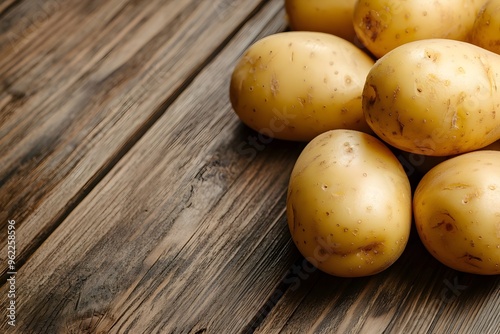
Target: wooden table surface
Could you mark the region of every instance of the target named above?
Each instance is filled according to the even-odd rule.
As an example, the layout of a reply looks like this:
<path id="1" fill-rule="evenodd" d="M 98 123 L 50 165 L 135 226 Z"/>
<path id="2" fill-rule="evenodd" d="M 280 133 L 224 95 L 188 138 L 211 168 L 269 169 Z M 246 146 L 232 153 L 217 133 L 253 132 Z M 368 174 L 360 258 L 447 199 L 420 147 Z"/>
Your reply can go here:
<path id="1" fill-rule="evenodd" d="M 500 277 L 467 275 L 446 268 L 431 257 L 413 233 L 404 255 L 387 271 L 371 277 L 351 279 L 331 277 L 312 268 L 297 251 L 290 238 L 284 211 L 288 178 L 295 161 L 304 145 L 263 138 L 241 124 L 231 109 L 228 94 L 229 80 L 233 66 L 247 47 L 264 36 L 287 29 L 282 0 L 149 0 L 3 0 L 0 4 L 0 178 L 1 333 L 463 333 L 500 333 Z M 11 268 L 7 265 L 9 224 L 15 227 L 15 260 Z M 7 310 L 14 300 L 15 312 Z M 8 317 L 15 313 L 15 325 Z"/>

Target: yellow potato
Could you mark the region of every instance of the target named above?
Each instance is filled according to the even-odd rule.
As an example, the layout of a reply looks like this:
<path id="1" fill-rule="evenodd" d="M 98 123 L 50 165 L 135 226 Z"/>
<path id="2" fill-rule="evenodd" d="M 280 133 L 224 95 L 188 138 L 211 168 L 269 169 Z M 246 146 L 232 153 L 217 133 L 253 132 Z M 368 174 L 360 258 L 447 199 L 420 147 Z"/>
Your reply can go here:
<path id="1" fill-rule="evenodd" d="M 372 59 L 352 44 L 337 36 L 316 32 L 284 32 L 265 37 L 249 47 L 236 65 L 232 74 L 230 85 L 230 101 L 235 112 L 244 123 L 255 130 L 270 137 L 289 140 L 308 141 L 321 133 L 332 129 L 345 128 L 366 131 L 370 131 L 363 115 L 361 104 L 361 95 L 366 76 L 373 63 Z"/>
<path id="2" fill-rule="evenodd" d="M 460 40 L 466 40 L 484 0 L 359 0 L 354 8 L 353 23 L 355 31 L 361 41 L 376 57 L 380 57 L 396 47 L 412 41 L 435 38 L 442 38 Z"/>
<path id="3" fill-rule="evenodd" d="M 294 242 L 303 256 L 312 264 L 321 270 L 332 275 L 347 277 L 355 277 L 371 275 L 383 271 L 399 258 L 407 243 L 411 225 L 411 191 L 409 181 L 400 163 L 390 150 L 379 140 L 368 134 L 351 130 L 332 130 L 320 135 L 308 143 L 296 162 L 290 178 L 287 200 L 287 215 L 289 228 Z"/>
<path id="4" fill-rule="evenodd" d="M 500 274 L 500 151 L 477 151 L 464 154 L 448 160 L 436 166 L 423 177 L 415 192 L 414 199 L 414 213 L 417 230 L 422 241 L 431 254 L 444 264 L 454 269 L 469 273 L 489 275 Z"/>
<path id="5" fill-rule="evenodd" d="M 301 0 L 285 0 L 285 7 L 291 29 L 295 30 L 325 32 L 341 37 L 351 42 L 355 42 L 355 34 L 352 19 L 354 7 L 356 0 L 311 0 L 307 1 Z"/>
<path id="6" fill-rule="evenodd" d="M 475 22 L 471 33 L 470 42 L 481 47 L 496 53 L 500 55 L 500 0 L 489 0 L 481 10 Z"/>
<path id="7" fill-rule="evenodd" d="M 363 108 L 368 123 L 375 133 L 388 143 L 400 149 L 413 153 L 436 156 L 449 156 L 479 149 L 500 139 L 500 56 L 471 44 L 453 40 L 434 39 L 412 42 L 398 47 L 377 61 L 368 75 L 363 93 Z"/>

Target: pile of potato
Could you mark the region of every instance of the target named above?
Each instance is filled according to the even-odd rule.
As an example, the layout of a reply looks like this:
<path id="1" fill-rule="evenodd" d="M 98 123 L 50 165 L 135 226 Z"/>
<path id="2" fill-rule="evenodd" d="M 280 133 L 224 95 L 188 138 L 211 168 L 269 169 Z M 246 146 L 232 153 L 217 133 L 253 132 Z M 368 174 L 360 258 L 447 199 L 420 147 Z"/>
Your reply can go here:
<path id="1" fill-rule="evenodd" d="M 336 276 L 355 277 L 375 274 L 389 267 L 398 259 L 406 247 L 413 221 L 424 245 L 434 257 L 444 264 L 459 271 L 485 275 L 500 275 L 500 0 L 310 0 L 284 0 L 291 31 L 270 35 L 251 45 L 234 68 L 230 85 L 230 102 L 241 121 L 256 131 L 273 138 L 309 142 L 298 159 L 291 174 L 287 199 L 288 225 L 295 244 L 306 259 L 323 271 Z M 404 167 L 409 161 L 422 175 L 414 192 L 410 186 L 409 169 Z"/>

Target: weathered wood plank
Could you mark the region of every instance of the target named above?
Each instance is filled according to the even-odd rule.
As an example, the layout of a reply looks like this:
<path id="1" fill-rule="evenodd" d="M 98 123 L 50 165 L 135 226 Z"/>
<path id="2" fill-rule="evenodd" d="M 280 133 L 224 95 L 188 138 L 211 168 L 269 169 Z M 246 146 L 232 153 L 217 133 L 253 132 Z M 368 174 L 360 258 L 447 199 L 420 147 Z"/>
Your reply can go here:
<path id="1" fill-rule="evenodd" d="M 76 11 L 81 12 L 88 1 L 60 0 L 37 0 L 31 1 L 16 0 L 4 2 L 0 7 L 2 11 L 0 15 L 1 24 L 0 27 L 0 54 L 3 58 L 35 42 L 40 42 L 40 32 L 54 28 L 53 32 L 57 32 L 65 22 L 64 18 L 65 14 L 69 14 Z M 17 61 L 23 61 L 18 58 Z"/>
<path id="2" fill-rule="evenodd" d="M 19 1 L 20 0 L 5 0 L 0 3 L 0 19 L 7 11 L 15 6 Z M 7 24 L 4 24 L 0 29 L 3 29 L 7 30 Z"/>
<path id="3" fill-rule="evenodd" d="M 49 18 L 30 32 L 28 44 L 21 40 L 9 49 L 1 49 L 0 76 L 3 87 L 0 94 L 0 194 L 0 229 L 5 229 L 7 220 L 14 219 L 18 224 L 18 259 L 22 263 L 143 134 L 202 68 L 249 15 L 263 3 L 256 0 L 241 0 L 228 5 L 223 0 L 210 2 L 189 0 L 175 1 L 152 1 L 142 2 L 117 0 L 72 2 L 63 2 Z M 0 234 L 0 243 L 5 246 L 6 234 Z M 6 251 L 2 247 L 0 259 L 5 261 Z M 17 6 L 8 14 L 16 17 Z"/>
<path id="4" fill-rule="evenodd" d="M 431 257 L 414 234 L 407 248 L 401 258 L 385 272 L 369 278 L 349 279 L 330 277 L 315 270 L 311 273 L 304 269 L 296 277 L 303 277 L 288 289 L 255 333 L 485 333 L 498 334 L 500 330 L 500 320 L 498 316 L 500 309 L 500 277 L 483 277 L 461 273 L 446 268 Z"/>
<path id="5" fill-rule="evenodd" d="M 19 271 L 18 331 L 66 332 L 90 327 L 92 332 L 193 332 L 206 330 L 222 333 L 247 326 L 278 283 L 296 254 L 287 232 L 284 214 L 284 203 L 289 172 L 303 145 L 273 141 L 253 149 L 248 138 L 256 134 L 242 126 L 230 109 L 228 98 L 229 75 L 235 62 L 244 49 L 257 38 L 284 29 L 282 2 L 277 0 L 268 3 L 250 23 L 243 28 L 233 40 L 118 164 L 48 238 Z M 35 282 L 28 277 L 38 277 Z M 0 300 L 5 302 L 5 293 Z"/>

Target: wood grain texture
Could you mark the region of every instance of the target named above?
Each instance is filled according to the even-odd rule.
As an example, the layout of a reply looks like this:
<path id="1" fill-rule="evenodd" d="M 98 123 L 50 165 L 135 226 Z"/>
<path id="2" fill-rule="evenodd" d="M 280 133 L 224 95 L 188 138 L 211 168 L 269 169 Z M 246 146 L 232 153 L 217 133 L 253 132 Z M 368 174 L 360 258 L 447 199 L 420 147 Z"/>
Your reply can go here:
<path id="1" fill-rule="evenodd" d="M 496 277 L 484 277 L 456 272 L 443 266 L 430 256 L 416 236 L 416 232 L 412 230 L 412 236 L 407 248 L 400 259 L 386 271 L 372 277 L 357 279 L 336 278 L 320 273 L 306 265 L 305 260 L 296 266 L 302 268 L 293 275 L 295 280 L 290 279 L 289 288 L 255 333 L 448 333 L 499 333 L 500 289 L 500 279 Z"/>
<path id="2" fill-rule="evenodd" d="M 14 7 L 15 5 L 19 0 L 5 0 L 0 3 L 0 17 L 4 16 L 6 12 L 8 12 L 10 8 Z M 3 30 L 7 30 L 8 28 L 8 24 L 6 23 L 5 22 L 2 28 Z"/>
<path id="3" fill-rule="evenodd" d="M 59 4 L 46 20 L 33 26 L 25 37 L 0 52 L 0 81 L 3 85 L 0 96 L 0 201 L 5 209 L 0 212 L 0 229 L 5 229 L 7 220 L 14 219 L 18 222 L 18 260 L 22 263 L 123 155 L 161 115 L 232 34 L 255 9 L 262 5 L 260 1 L 238 1 L 228 7 L 224 1 L 213 2 L 195 1 L 154 1 L 140 2 L 119 0 L 71 2 L 67 0 Z M 44 7 L 38 4 L 28 8 L 25 1 L 8 13 L 12 18 L 28 12 L 29 17 L 36 17 L 36 10 Z M 0 240 L 4 246 L 6 235 L 1 233 Z M 6 251 L 1 251 L 0 259 L 5 260 Z"/>
<path id="4" fill-rule="evenodd" d="M 277 142 L 269 143 L 262 152 L 247 153 L 248 137 L 255 135 L 242 126 L 229 108 L 227 92 L 230 71 L 239 56 L 257 37 L 284 29 L 282 6 L 279 0 L 270 3 L 260 13 L 174 103 L 139 142 L 51 235 L 19 272 L 19 285 L 25 290 L 19 292 L 19 331 L 63 332 L 89 327 L 98 332 L 169 332 L 173 330 L 186 331 L 199 327 L 221 332 L 247 326 L 267 296 L 273 292 L 277 272 L 268 268 L 287 270 L 286 263 L 274 263 L 275 259 L 263 255 L 293 251 L 286 232 L 283 205 L 289 171 L 300 150 L 300 145 Z M 28 280 L 34 275 L 41 278 L 36 281 Z"/>
<path id="5" fill-rule="evenodd" d="M 0 7 L 0 63 L 0 232 L 8 219 L 16 219 L 20 263 L 17 278 L 17 327 L 10 327 L 5 316 L 0 324 L 0 333 L 420 333 L 500 333 L 500 277 L 483 277 L 459 273 L 441 265 L 428 254 L 414 232 L 407 249 L 395 265 L 377 276 L 354 279 L 335 278 L 317 271 L 297 252 L 288 232 L 285 214 L 286 189 L 290 172 L 304 144 L 270 140 L 244 127 L 231 110 L 228 95 L 230 72 L 242 52 L 258 38 L 286 29 L 282 0 L 196 1 L 118 1 L 41 0 L 36 2 L 11 1 Z M 7 285 L 1 280 L 0 307 L 7 305 Z M 0 250 L 1 263 L 5 263 L 6 248 Z M 24 30 L 23 39 L 8 39 Z M 6 233 L 0 233 L 1 246 L 5 245 Z"/>

